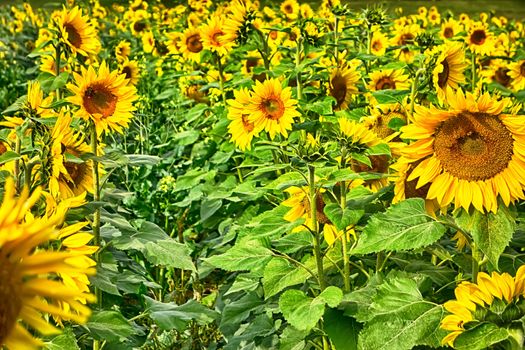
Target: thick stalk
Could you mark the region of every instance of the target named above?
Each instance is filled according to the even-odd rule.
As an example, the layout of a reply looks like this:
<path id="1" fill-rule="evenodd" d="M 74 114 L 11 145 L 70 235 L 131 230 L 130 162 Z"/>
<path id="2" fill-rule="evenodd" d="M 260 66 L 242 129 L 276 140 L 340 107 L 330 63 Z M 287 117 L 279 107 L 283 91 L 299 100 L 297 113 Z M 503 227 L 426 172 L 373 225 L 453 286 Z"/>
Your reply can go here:
<path id="1" fill-rule="evenodd" d="M 218 68 L 219 74 L 219 85 L 221 92 L 222 101 L 225 106 L 226 104 L 226 97 L 224 89 L 224 81 L 223 68 L 221 60 L 221 56 L 220 54 L 216 54 Z"/>
<path id="2" fill-rule="evenodd" d="M 412 83 L 410 99 L 410 113 L 408 118 L 407 119 L 407 123 L 414 120 L 413 119 L 414 109 L 416 96 L 418 83 L 419 77 L 422 71 L 423 70 L 419 69 L 416 72 L 415 76 Z"/>
<path id="3" fill-rule="evenodd" d="M 297 42 L 296 53 L 295 62 L 296 66 L 296 70 L 297 94 L 297 99 L 300 100 L 302 99 L 302 89 L 301 72 L 299 71 L 299 67 L 301 63 L 301 58 L 302 44 L 301 46 L 302 41 L 300 37 Z"/>
<path id="4" fill-rule="evenodd" d="M 321 291 L 322 291 L 326 288 L 326 284 L 324 276 L 324 269 L 323 262 L 320 245 L 320 236 L 317 219 L 316 193 L 315 182 L 315 167 L 312 165 L 308 165 L 309 179 L 309 195 L 310 199 L 311 221 L 311 228 L 314 235 L 313 240 L 314 255 L 316 260 L 317 270 Z"/>
<path id="5" fill-rule="evenodd" d="M 477 274 L 478 276 L 480 262 L 482 258 L 481 253 L 478 248 L 476 244 L 473 242 L 471 243 L 472 259 L 472 281 L 473 283 L 477 283 Z"/>
<path id="6" fill-rule="evenodd" d="M 100 181 L 97 156 L 98 156 L 98 137 L 95 124 L 96 123 L 92 122 L 91 127 L 91 150 L 94 157 L 93 162 L 93 198 L 94 202 L 100 202 Z M 93 215 L 93 221 L 92 226 L 95 246 L 101 247 L 100 232 L 100 208 L 98 204 Z M 102 305 L 102 298 L 101 291 L 96 287 L 95 290 L 99 307 L 103 306 Z M 95 255 L 95 259 L 98 267 L 100 261 L 100 257 L 98 251 Z"/>
<path id="7" fill-rule="evenodd" d="M 60 43 L 58 43 L 55 48 L 55 53 L 56 55 L 55 60 L 55 64 L 56 76 L 58 77 L 60 74 L 60 68 L 61 62 L 60 64 L 61 59 L 60 55 L 61 57 Z M 56 89 L 56 97 L 57 101 L 60 100 L 61 96 L 60 95 L 60 89 Z"/>
<path id="8" fill-rule="evenodd" d="M 339 21 L 338 16 L 334 14 L 334 56 L 336 63 L 337 66 L 339 66 L 339 61 L 338 40 L 338 27 Z"/>
<path id="9" fill-rule="evenodd" d="M 350 292 L 350 267 L 348 254 L 347 243 L 347 237 L 346 228 L 343 229 L 342 242 L 343 264 L 343 268 L 344 290 L 346 292 Z M 340 185 L 341 186 L 340 199 L 340 205 L 344 213 L 346 205 L 346 182 L 342 181 Z M 345 157 L 346 155 L 344 149 L 341 158 L 341 169 L 344 169 L 346 161 Z"/>
<path id="10" fill-rule="evenodd" d="M 21 192 L 20 191 L 20 159 L 16 159 L 15 161 L 13 173 L 15 181 L 15 185 L 17 193 Z M 21 150 L 21 139 L 19 135 L 16 135 L 15 148 L 15 153 L 20 154 Z"/>
<path id="11" fill-rule="evenodd" d="M 474 93 L 476 88 L 476 56 L 474 52 L 472 52 L 471 63 L 472 84 L 472 93 Z"/>

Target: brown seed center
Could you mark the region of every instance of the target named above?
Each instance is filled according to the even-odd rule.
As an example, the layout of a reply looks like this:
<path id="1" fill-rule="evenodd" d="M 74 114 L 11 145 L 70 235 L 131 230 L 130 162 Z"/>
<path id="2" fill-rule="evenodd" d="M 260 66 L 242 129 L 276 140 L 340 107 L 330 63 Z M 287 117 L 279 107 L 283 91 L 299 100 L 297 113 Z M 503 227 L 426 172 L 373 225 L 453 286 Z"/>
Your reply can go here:
<path id="1" fill-rule="evenodd" d="M 126 78 L 127 79 L 131 79 L 132 77 L 132 71 L 130 67 L 129 66 L 125 66 L 122 70 L 122 74 L 124 74 Z"/>
<path id="2" fill-rule="evenodd" d="M 463 112 L 443 122 L 435 134 L 434 149 L 435 154 L 446 171 L 459 179 L 474 181 L 490 179 L 505 169 L 513 156 L 513 139 L 512 135 L 498 117 L 478 112 L 474 113 L 468 112 Z"/>
<path id="3" fill-rule="evenodd" d="M 76 28 L 71 24 L 67 24 L 64 26 L 68 35 L 68 39 L 71 44 L 76 48 L 80 48 L 82 44 L 82 39 Z"/>
<path id="4" fill-rule="evenodd" d="M 473 44 L 477 45 L 481 45 L 485 42 L 486 38 L 486 34 L 484 30 L 476 30 L 471 34 L 470 38 L 470 42 Z"/>
<path id="5" fill-rule="evenodd" d="M 330 95 L 335 98 L 337 102 L 336 109 L 341 107 L 344 103 L 346 99 L 347 95 L 347 87 L 345 79 L 339 74 L 336 74 L 331 81 L 330 91 Z"/>
<path id="6" fill-rule="evenodd" d="M 438 74 L 438 86 L 443 89 L 447 84 L 448 79 L 449 75 L 449 65 L 447 61 L 447 59 L 446 59 L 442 61 L 441 64 L 443 67 L 443 68 L 442 72 Z"/>
<path id="7" fill-rule="evenodd" d="M 520 67 L 520 75 L 525 77 L 525 62 L 523 62 Z"/>
<path id="8" fill-rule="evenodd" d="M 454 35 L 453 29 L 449 27 L 446 27 L 444 30 L 444 34 L 443 32 L 444 37 L 448 39 L 448 38 L 452 38 Z"/>
<path id="9" fill-rule="evenodd" d="M 203 47 L 200 36 L 198 33 L 190 36 L 186 39 L 186 43 L 189 51 L 193 53 L 198 53 L 202 51 Z"/>
<path id="10" fill-rule="evenodd" d="M 394 89 L 396 88 L 396 84 L 394 80 L 393 80 L 389 77 L 384 77 L 380 79 L 379 80 L 376 84 L 376 90 L 383 90 L 390 89 Z"/>
<path id="11" fill-rule="evenodd" d="M 107 87 L 101 84 L 93 84 L 87 88 L 84 94 L 83 99 L 83 104 L 86 110 L 90 114 L 100 114 L 104 117 L 112 116 L 115 111 L 118 97 L 113 94 Z"/>
<path id="12" fill-rule="evenodd" d="M 261 102 L 261 107 L 267 118 L 274 120 L 279 120 L 282 116 L 284 113 L 284 105 L 281 99 L 277 97 L 273 96 L 267 99 L 266 99 Z"/>
<path id="13" fill-rule="evenodd" d="M 22 307 L 21 293 L 22 291 L 22 282 L 19 278 L 19 273 L 16 269 L 16 265 L 11 262 L 7 257 L 0 255 L 0 344 L 3 344 L 5 340 L 10 334 L 16 323 Z"/>
<path id="14" fill-rule="evenodd" d="M 505 87 L 509 86 L 511 81 L 511 77 L 507 74 L 510 70 L 507 68 L 501 67 L 496 70 L 494 77 L 495 80 L 499 83 Z"/>

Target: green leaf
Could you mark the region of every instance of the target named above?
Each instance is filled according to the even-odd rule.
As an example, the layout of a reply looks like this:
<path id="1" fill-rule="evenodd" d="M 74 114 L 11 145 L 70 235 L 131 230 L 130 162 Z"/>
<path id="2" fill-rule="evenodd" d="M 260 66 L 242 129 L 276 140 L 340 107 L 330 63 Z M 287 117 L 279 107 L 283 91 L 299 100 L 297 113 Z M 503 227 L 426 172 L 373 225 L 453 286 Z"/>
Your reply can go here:
<path id="1" fill-rule="evenodd" d="M 488 258 L 495 268 L 498 268 L 499 258 L 510 242 L 516 228 L 515 220 L 507 207 L 501 205 L 498 209 L 497 213 L 482 213 L 474 209 L 471 214 L 463 209 L 456 218 L 457 224 L 466 231 L 471 233 L 474 242 L 479 248 Z"/>
<path id="2" fill-rule="evenodd" d="M 161 158 L 157 156 L 150 155 L 136 154 L 127 154 L 123 156 L 127 159 L 127 165 L 132 166 L 153 165 L 154 165 L 158 164 L 161 160 Z"/>
<path id="3" fill-rule="evenodd" d="M 151 319 L 163 330 L 170 330 L 174 329 L 180 332 L 184 331 L 190 321 L 193 321 L 200 325 L 206 325 L 216 320 L 219 316 L 218 312 L 212 310 L 192 299 L 182 305 L 177 305 L 173 303 L 162 303 L 145 296 L 146 309 Z"/>
<path id="4" fill-rule="evenodd" d="M 171 268 L 176 268 L 186 270 L 196 271 L 195 267 L 192 261 L 188 247 L 183 244 L 179 243 L 172 239 L 165 240 L 161 240 L 156 242 L 147 242 L 145 245 L 145 249 L 144 254 L 147 260 L 158 266 L 163 266 Z"/>
<path id="5" fill-rule="evenodd" d="M 11 114 L 20 110 L 23 109 L 27 101 L 27 95 L 24 95 L 20 97 L 12 104 L 6 109 L 3 112 L 2 110 L 2 114 L 6 115 Z"/>
<path id="6" fill-rule="evenodd" d="M 354 209 L 356 210 L 345 208 L 343 209 L 339 204 L 335 203 L 330 203 L 325 206 L 323 211 L 338 230 L 344 230 L 348 227 L 357 223 L 361 218 L 364 214 L 364 209 Z"/>
<path id="7" fill-rule="evenodd" d="M 124 317 L 119 312 L 113 311 L 102 311 L 98 312 L 94 312 L 86 326 L 93 338 L 100 340 L 105 340 L 110 343 L 113 343 L 123 341 L 135 333 L 134 329 Z"/>
<path id="8" fill-rule="evenodd" d="M 378 213 L 372 216 L 359 238 L 358 243 L 352 253 L 355 254 L 367 254 L 386 250 L 389 251 L 399 251 L 415 249 L 427 246 L 435 242 L 445 233 L 446 229 L 443 225 L 437 222 L 430 216 L 426 213 L 424 200 L 420 198 L 411 198 L 391 206 L 387 209 L 386 213 Z"/>
<path id="9" fill-rule="evenodd" d="M 67 82 L 69 77 L 69 73 L 67 72 L 62 72 L 57 76 L 55 77 L 49 89 L 51 91 L 59 89 L 66 85 Z"/>
<path id="10" fill-rule="evenodd" d="M 200 211 L 201 221 L 202 222 L 206 221 L 208 219 L 214 215 L 222 206 L 222 200 L 220 199 L 204 199 L 201 203 Z"/>
<path id="11" fill-rule="evenodd" d="M 21 156 L 17 153 L 13 151 L 5 151 L 0 157 L 0 164 L 4 164 L 4 163 L 18 159 L 20 159 Z"/>
<path id="12" fill-rule="evenodd" d="M 335 348 L 335 350 L 357 350 L 358 336 L 361 326 L 354 318 L 344 316 L 342 311 L 333 309 L 327 309 L 323 317 L 324 325 L 323 329 L 327 334 Z"/>
<path id="13" fill-rule="evenodd" d="M 249 317 L 252 312 L 256 312 L 262 310 L 263 306 L 263 301 L 258 297 L 256 293 L 252 292 L 247 294 L 235 301 L 227 303 L 222 311 L 221 321 L 219 327 L 220 331 L 227 337 L 233 335 L 238 329 L 240 324 Z"/>
<path id="14" fill-rule="evenodd" d="M 320 101 L 318 101 L 311 103 L 306 104 L 305 109 L 311 111 L 320 115 L 327 115 L 332 114 L 333 110 L 332 110 L 335 100 L 332 96 L 328 96 L 326 97 Z"/>
<path id="15" fill-rule="evenodd" d="M 325 309 L 325 304 L 331 307 L 335 307 L 341 302 L 343 295 L 341 290 L 334 286 L 328 286 L 321 294 L 315 298 L 308 297 L 303 291 L 291 289 L 284 292 L 279 299 L 279 306 L 286 320 L 293 326 L 299 330 L 305 330 L 312 329 L 323 316 Z"/>
<path id="16" fill-rule="evenodd" d="M 410 91 L 408 90 L 394 90 L 390 89 L 386 90 L 372 91 L 373 98 L 374 96 L 379 104 L 388 104 L 392 103 L 401 102 L 404 97 L 408 95 Z"/>
<path id="17" fill-rule="evenodd" d="M 477 326 L 461 333 L 454 341 L 454 348 L 458 350 L 479 350 L 486 349 L 491 346 L 506 340 L 509 336 L 509 332 L 507 329 L 501 328 L 492 323 L 482 323 Z"/>
<path id="18" fill-rule="evenodd" d="M 371 147 L 367 149 L 365 153 L 369 156 L 378 155 L 391 155 L 391 151 L 389 146 L 386 144 L 382 143 Z"/>
<path id="19" fill-rule="evenodd" d="M 271 259 L 264 269 L 263 284 L 265 299 L 267 299 L 288 287 L 291 286 L 304 283 L 310 275 L 306 270 L 300 267 L 294 266 L 285 259 L 276 257 Z"/>
<path id="20" fill-rule="evenodd" d="M 174 135 L 173 139 L 177 144 L 181 146 L 185 146 L 190 145 L 194 143 L 198 140 L 200 136 L 200 132 L 197 130 L 185 130 Z"/>
<path id="21" fill-rule="evenodd" d="M 257 245 L 253 242 L 250 242 L 242 244 L 238 244 L 229 249 L 226 253 L 220 255 L 216 255 L 204 260 L 218 268 L 229 271 L 238 271 L 258 269 L 264 267 L 272 257 L 272 252 L 268 249 L 259 245 Z"/>
<path id="22" fill-rule="evenodd" d="M 75 334 L 73 332 L 70 328 L 65 328 L 62 334 L 56 336 L 49 341 L 44 344 L 45 348 L 49 350 L 62 350 L 66 349 L 71 350 L 81 350 L 77 343 Z"/>

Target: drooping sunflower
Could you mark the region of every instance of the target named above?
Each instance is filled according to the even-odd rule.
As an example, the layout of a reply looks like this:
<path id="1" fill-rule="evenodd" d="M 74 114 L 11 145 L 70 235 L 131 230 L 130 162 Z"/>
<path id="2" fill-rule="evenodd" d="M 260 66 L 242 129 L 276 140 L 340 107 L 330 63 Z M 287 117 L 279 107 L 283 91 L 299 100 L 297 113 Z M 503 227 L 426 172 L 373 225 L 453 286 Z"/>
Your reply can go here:
<path id="1" fill-rule="evenodd" d="M 229 106 L 228 111 L 228 117 L 231 121 L 228 127 L 229 132 L 232 136 L 232 141 L 243 151 L 246 149 L 251 149 L 251 141 L 258 133 L 253 122 L 249 120 L 249 115 L 247 112 L 246 107 L 250 104 L 251 96 L 250 91 L 244 87 L 239 90 L 234 91 L 234 99 L 228 101 Z"/>
<path id="2" fill-rule="evenodd" d="M 269 79 L 262 82 L 256 81 L 253 89 L 253 93 L 249 104 L 246 108 L 249 113 L 249 120 L 254 123 L 257 132 L 263 130 L 267 131 L 272 139 L 278 134 L 288 137 L 288 130 L 292 130 L 293 119 L 301 114 L 296 109 L 297 101 L 291 98 L 292 91 L 290 87 L 282 88 L 281 83 L 276 79 Z"/>
<path id="3" fill-rule="evenodd" d="M 466 330 L 483 322 L 494 323 L 501 327 L 507 327 L 524 316 L 523 309 L 517 305 L 524 300 L 525 266 L 521 266 L 514 277 L 507 273 L 501 273 L 494 272 L 490 275 L 484 272 L 478 273 L 477 283 L 463 282 L 456 287 L 455 292 L 456 299 L 445 302 L 443 306 L 450 314 L 444 317 L 439 327 L 451 332 L 442 339 L 442 344 L 454 347 L 455 340 Z"/>
<path id="4" fill-rule="evenodd" d="M 233 42 L 227 41 L 223 31 L 224 21 L 224 17 L 214 16 L 201 28 L 202 41 L 204 48 L 217 53 L 222 56 L 226 56 L 232 48 Z"/>
<path id="5" fill-rule="evenodd" d="M 86 192 L 92 193 L 94 188 L 93 183 L 93 164 L 91 160 L 83 161 L 80 156 L 90 152 L 90 148 L 88 144 L 84 142 L 83 138 L 80 134 L 73 131 L 70 126 L 72 118 L 68 113 L 60 113 L 51 134 L 52 142 L 51 150 L 52 160 L 52 166 L 51 175 L 49 179 L 49 189 L 54 198 L 66 199 L 80 195 Z"/>
<path id="6" fill-rule="evenodd" d="M 481 22 L 473 22 L 470 26 L 466 40 L 467 43 L 471 51 L 479 55 L 489 55 L 493 49 L 493 38 L 492 33 L 488 30 L 487 25 Z"/>
<path id="7" fill-rule="evenodd" d="M 254 10 L 253 6 L 249 0 L 234 0 L 229 7 L 229 13 L 225 21 L 223 31 L 224 29 L 224 41 L 231 42 L 237 44 L 241 44 L 245 42 L 251 25 L 256 18 L 256 14 Z"/>
<path id="8" fill-rule="evenodd" d="M 13 178 L 6 180 L 4 196 L 0 210 L 0 286 L 0 313 L 0 343 L 10 349 L 36 349 L 42 346 L 42 342 L 34 337 L 27 329 L 27 326 L 44 336 L 61 332 L 44 318 L 42 314 L 47 314 L 78 323 L 85 323 L 90 314 L 90 309 L 76 299 L 83 298 L 94 302 L 93 296 L 69 287 L 58 277 L 61 272 L 76 272 L 93 273 L 93 267 L 85 270 L 70 263 L 68 259 L 76 257 L 76 253 L 61 251 L 50 251 L 45 248 L 35 249 L 57 239 L 58 233 L 56 226 L 61 224 L 64 218 L 64 212 L 48 217 L 36 217 L 25 221 L 30 210 L 40 197 L 41 191 L 37 190 L 30 195 L 26 187 L 22 192 L 19 198 L 15 197 L 16 190 Z M 68 311 L 61 307 L 61 302 L 69 305 Z"/>
<path id="9" fill-rule="evenodd" d="M 386 35 L 385 35 L 378 30 L 374 31 L 371 39 L 370 48 L 372 54 L 378 56 L 382 56 L 384 55 L 389 44 L 389 41 Z"/>
<path id="10" fill-rule="evenodd" d="M 96 55 L 100 50 L 101 44 L 98 38 L 98 35 L 93 25 L 90 24 L 87 16 L 82 16 L 82 10 L 77 6 L 70 10 L 63 9 L 58 23 L 61 36 L 64 41 L 71 49 L 74 53 L 78 53 L 83 56 Z"/>
<path id="11" fill-rule="evenodd" d="M 436 199 L 442 208 L 454 202 L 456 208 L 462 207 L 467 210 L 472 204 L 477 210 L 497 212 L 499 196 L 506 206 L 518 198 L 523 198 L 523 184 L 525 184 L 525 137 L 522 130 L 522 117 L 502 113 L 504 108 L 508 106 L 509 100 L 496 100 L 486 93 L 477 98 L 470 93 L 464 94 L 462 90 L 455 91 L 449 88 L 446 97 L 447 102 L 450 106 L 448 110 L 442 110 L 432 107 L 415 106 L 414 123 L 401 128 L 403 138 L 418 140 L 404 148 L 403 155 L 413 163 L 420 161 L 408 178 L 408 182 L 418 178 L 416 190 L 430 183 L 427 199 Z"/>
<path id="12" fill-rule="evenodd" d="M 465 77 L 463 72 L 468 65 L 465 61 L 465 55 L 463 50 L 463 46 L 461 43 L 453 42 L 436 47 L 435 50 L 439 55 L 436 61 L 436 65 L 433 71 L 433 83 L 437 93 L 438 100 L 443 101 L 445 97 L 445 92 L 448 86 L 454 89 L 457 89 L 459 84 L 465 82 Z"/>
<path id="13" fill-rule="evenodd" d="M 74 73 L 75 84 L 70 83 L 66 86 L 74 95 L 67 98 L 68 101 L 80 107 L 77 115 L 86 120 L 91 119 L 95 124 L 97 132 L 99 135 L 103 132 L 116 131 L 122 134 L 123 128 L 127 126 L 134 110 L 133 102 L 137 98 L 135 86 L 129 85 L 124 73 L 120 75 L 118 71 L 110 71 L 106 63 L 102 62 L 97 73 L 91 65 L 87 70 L 83 66 L 80 74 Z"/>
<path id="14" fill-rule="evenodd" d="M 185 58 L 198 62 L 200 61 L 200 54 L 203 49 L 203 45 L 201 37 L 201 31 L 197 28 L 191 27 L 186 29 L 183 33 L 183 37 L 180 43 L 180 51 Z"/>
<path id="15" fill-rule="evenodd" d="M 128 79 L 130 84 L 135 86 L 138 82 L 140 77 L 140 72 L 138 62 L 134 60 L 131 61 L 127 59 L 125 59 L 120 65 L 119 63 L 119 68 L 120 74 L 121 74 L 125 75 L 126 79 Z"/>
<path id="16" fill-rule="evenodd" d="M 381 141 L 374 132 L 370 131 L 365 125 L 346 118 L 342 117 L 338 119 L 339 129 L 343 137 L 347 139 L 349 143 L 355 144 L 359 144 L 363 145 L 367 147 L 371 147 L 377 145 L 381 143 Z"/>
<path id="17" fill-rule="evenodd" d="M 340 110 L 348 108 L 348 106 L 352 98 L 352 94 L 358 91 L 356 84 L 360 79 L 360 75 L 356 68 L 345 63 L 338 67 L 332 68 L 330 71 L 330 78 L 328 88 L 329 95 L 335 98 L 336 100 L 335 110 Z"/>
<path id="18" fill-rule="evenodd" d="M 516 90 L 520 90 L 525 89 L 525 60 L 519 60 L 521 61 L 511 63 L 508 68 L 509 70 L 508 75 L 513 79 L 512 83 L 512 87 Z"/>
<path id="19" fill-rule="evenodd" d="M 367 84 L 367 89 L 370 91 L 376 91 L 392 89 L 395 90 L 408 90 L 410 87 L 409 76 L 405 74 L 403 70 L 399 69 L 385 69 L 383 70 L 378 70 L 370 73 L 368 77 L 372 80 Z M 371 104 L 376 104 L 376 99 L 370 94 L 368 94 Z"/>

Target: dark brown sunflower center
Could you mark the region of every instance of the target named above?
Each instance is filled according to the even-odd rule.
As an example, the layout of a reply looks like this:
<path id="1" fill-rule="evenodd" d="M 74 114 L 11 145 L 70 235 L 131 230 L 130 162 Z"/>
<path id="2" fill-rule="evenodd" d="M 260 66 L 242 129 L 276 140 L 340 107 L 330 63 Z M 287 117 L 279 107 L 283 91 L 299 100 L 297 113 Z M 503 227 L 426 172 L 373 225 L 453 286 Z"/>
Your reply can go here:
<path id="1" fill-rule="evenodd" d="M 442 72 L 438 74 L 438 86 L 443 89 L 447 84 L 448 79 L 449 75 L 449 65 L 447 61 L 447 59 L 446 59 L 442 61 L 441 64 L 443 67 L 443 68 Z"/>
<path id="2" fill-rule="evenodd" d="M 507 68 L 501 67 L 497 69 L 495 73 L 494 78 L 497 82 L 506 87 L 509 86 L 510 82 L 511 82 L 511 78 L 508 74 L 509 71 L 511 71 Z"/>
<path id="3" fill-rule="evenodd" d="M 394 119 L 400 119 L 406 122 L 406 117 L 404 114 L 394 111 L 387 114 L 379 115 L 375 120 L 370 129 L 375 133 L 376 133 L 378 137 L 382 139 L 387 137 L 391 135 L 394 131 L 388 126 L 390 122 Z"/>
<path id="4" fill-rule="evenodd" d="M 525 62 L 523 62 L 520 67 L 520 75 L 524 77 L 525 77 Z"/>
<path id="5" fill-rule="evenodd" d="M 220 38 L 225 34 L 220 30 L 218 30 L 212 34 L 211 39 L 211 40 L 214 45 L 219 46 L 221 45 Z"/>
<path id="6" fill-rule="evenodd" d="M 414 163 L 408 171 L 407 171 L 405 180 L 405 199 L 412 198 L 426 198 L 431 184 L 428 183 L 421 187 L 416 189 L 416 186 L 419 179 L 415 179 L 411 181 L 406 181 L 406 180 L 410 175 L 415 168 L 421 163 L 423 159 Z"/>
<path id="7" fill-rule="evenodd" d="M 132 74 L 132 70 L 129 66 L 125 66 L 122 70 L 122 74 L 124 74 L 126 78 L 127 79 L 131 79 L 133 75 Z"/>
<path id="8" fill-rule="evenodd" d="M 399 44 L 402 45 L 412 44 L 414 40 L 414 35 L 410 33 L 405 33 L 407 34 L 404 34 L 400 37 Z"/>
<path id="9" fill-rule="evenodd" d="M 71 24 L 67 24 L 64 26 L 68 35 L 68 39 L 71 44 L 76 48 L 80 48 L 80 47 L 82 43 L 82 39 L 79 33 L 75 27 Z"/>
<path id="10" fill-rule="evenodd" d="M 435 154 L 447 172 L 460 179 L 471 181 L 485 180 L 493 177 L 505 169 L 513 155 L 513 136 L 497 116 L 481 113 L 464 112 L 443 122 L 435 134 L 434 149 Z"/>
<path id="11" fill-rule="evenodd" d="M 324 213 L 324 210 L 325 204 L 321 194 L 318 192 L 316 196 L 316 214 L 318 222 L 322 224 L 330 224 L 331 222 L 328 218 Z M 311 209 L 310 200 L 308 196 L 305 196 L 302 202 L 302 204 L 308 217 L 312 216 L 311 215 Z"/>
<path id="12" fill-rule="evenodd" d="M 444 34 L 443 32 L 444 37 L 448 39 L 448 38 L 452 38 L 454 35 L 453 29 L 449 27 L 446 27 L 444 30 Z"/>
<path id="13" fill-rule="evenodd" d="M 248 115 L 243 114 L 241 117 L 241 120 L 244 127 L 245 131 L 249 132 L 253 131 L 254 127 L 254 123 L 250 121 L 249 122 Z"/>
<path id="14" fill-rule="evenodd" d="M 83 98 L 83 104 L 86 110 L 90 114 L 100 114 L 104 117 L 112 116 L 115 111 L 117 102 L 118 102 L 118 97 L 113 94 L 107 87 L 101 84 L 95 84 L 88 87 L 85 92 Z"/>
<path id="15" fill-rule="evenodd" d="M 330 94 L 330 95 L 336 99 L 337 103 L 336 108 L 340 108 L 344 103 L 346 99 L 347 95 L 347 87 L 345 79 L 340 74 L 336 74 L 331 81 Z"/>
<path id="16" fill-rule="evenodd" d="M 198 53 L 202 51 L 203 47 L 200 36 L 198 33 L 190 36 L 186 39 L 186 44 L 188 48 L 189 51 L 193 53 Z"/>
<path id="17" fill-rule="evenodd" d="M 267 99 L 266 99 L 261 102 L 261 108 L 266 117 L 273 120 L 279 120 L 283 115 L 285 110 L 283 101 L 277 97 L 273 96 Z"/>
<path id="18" fill-rule="evenodd" d="M 20 273 L 16 269 L 16 265 L 11 262 L 6 257 L 0 256 L 0 344 L 4 344 L 4 340 L 7 338 L 16 324 L 22 307 L 21 292 L 22 287 L 21 285 L 22 281 L 18 278 Z"/>
<path id="19" fill-rule="evenodd" d="M 389 168 L 389 157 L 386 155 L 374 155 L 369 157 L 372 167 L 370 167 L 366 164 L 357 161 L 353 161 L 351 165 L 352 169 L 356 172 L 370 172 L 383 173 L 387 173 Z"/>
<path id="20" fill-rule="evenodd" d="M 134 23 L 133 28 L 136 31 L 134 32 L 142 32 L 145 28 L 146 30 L 146 23 L 143 21 L 139 21 Z"/>
<path id="21" fill-rule="evenodd" d="M 390 89 L 394 89 L 396 88 L 396 84 L 394 80 L 393 80 L 389 77 L 384 77 L 380 79 L 379 79 L 377 83 L 376 84 L 376 90 L 383 90 Z"/>
<path id="22" fill-rule="evenodd" d="M 5 153 L 7 150 L 7 149 L 6 145 L 2 142 L 0 142 L 0 155 Z"/>
<path id="23" fill-rule="evenodd" d="M 373 41 L 372 45 L 372 49 L 375 51 L 377 51 L 381 49 L 382 47 L 381 41 L 380 40 L 377 40 Z"/>
<path id="24" fill-rule="evenodd" d="M 481 45 L 485 42 L 486 38 L 486 34 L 484 30 L 476 30 L 471 34 L 470 38 L 470 42 L 473 44 L 477 45 Z"/>
<path id="25" fill-rule="evenodd" d="M 284 8 L 285 12 L 289 14 L 292 14 L 293 12 L 293 7 L 289 4 L 287 4 Z"/>

